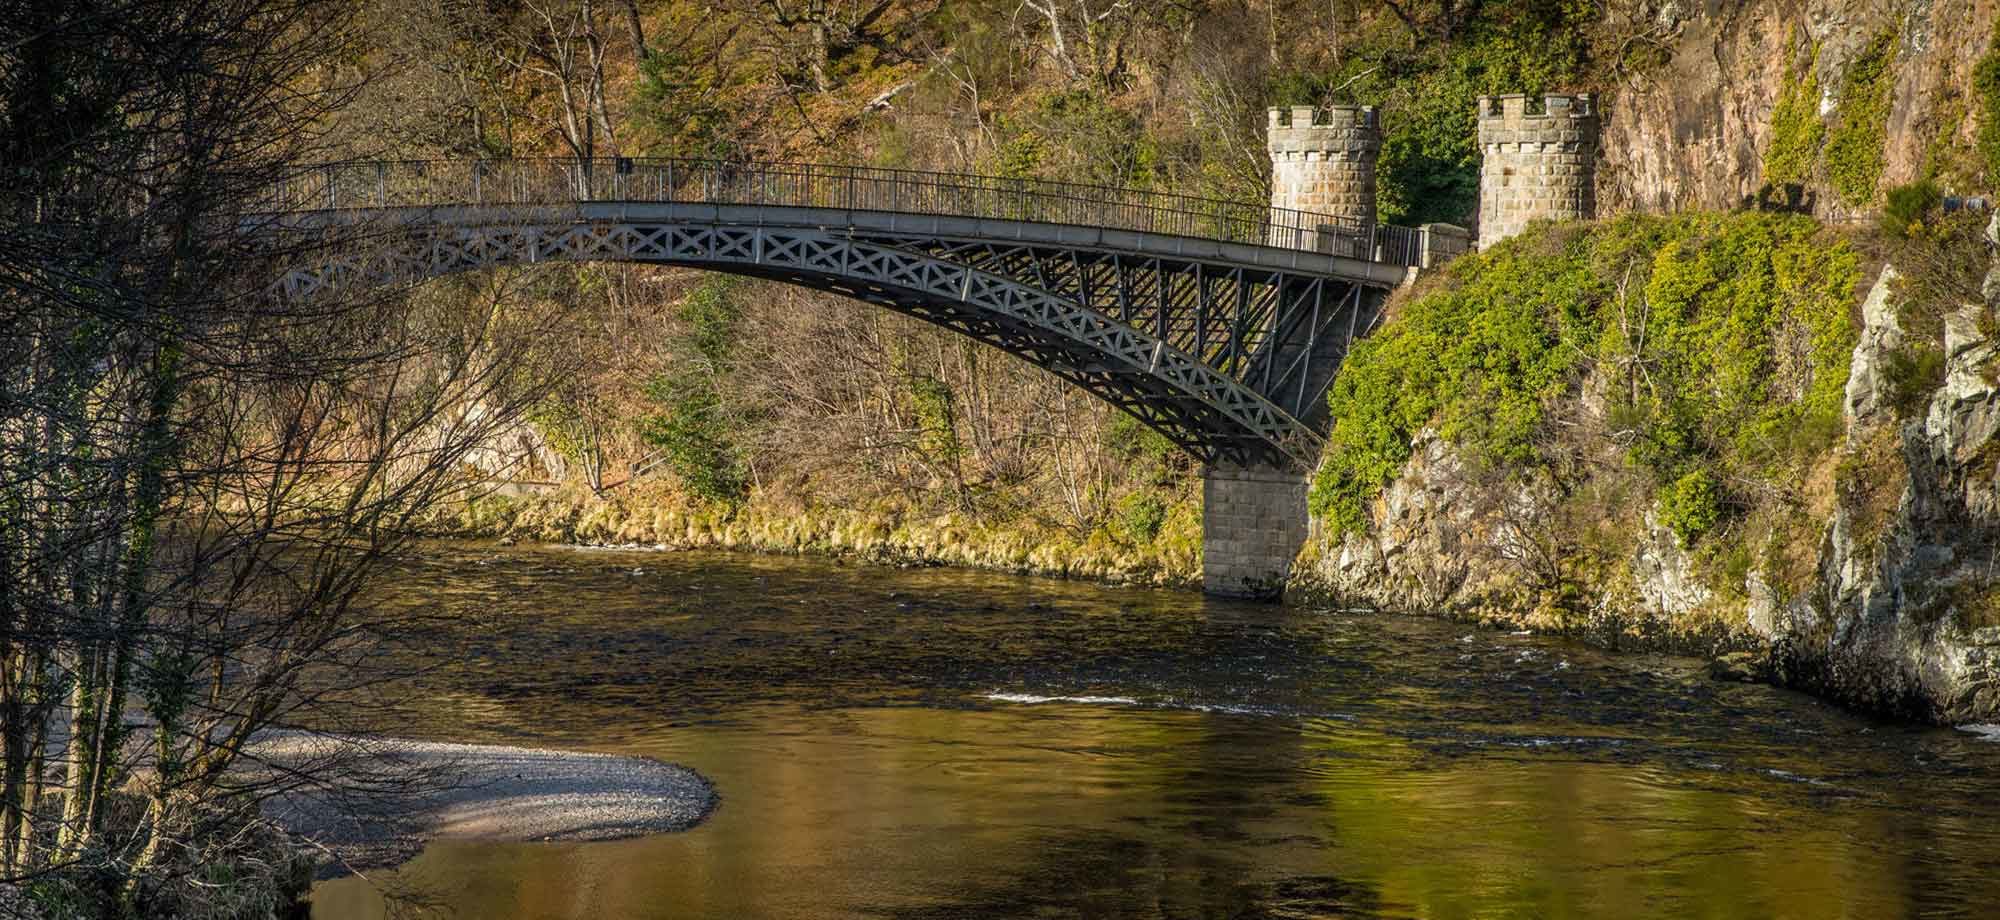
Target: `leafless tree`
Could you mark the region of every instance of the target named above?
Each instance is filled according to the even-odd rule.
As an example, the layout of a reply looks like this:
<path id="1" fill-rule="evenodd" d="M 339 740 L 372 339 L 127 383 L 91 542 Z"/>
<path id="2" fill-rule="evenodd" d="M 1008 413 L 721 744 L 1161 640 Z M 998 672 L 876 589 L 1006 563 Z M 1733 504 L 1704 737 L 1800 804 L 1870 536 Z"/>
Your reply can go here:
<path id="1" fill-rule="evenodd" d="M 598 0 L 523 0 L 520 11 L 492 52 L 534 102 L 527 114 L 560 140 L 569 155 L 585 159 L 597 156 L 600 150 L 617 152 L 617 139 L 607 101 L 606 72 L 610 49 L 603 35 Z M 469 16 L 485 15 L 481 9 L 468 12 Z"/>
<path id="2" fill-rule="evenodd" d="M 1039 32 L 1044 37 L 1037 46 L 1067 80 L 1084 81 L 1097 90 L 1113 92 L 1123 89 L 1128 81 L 1133 50 L 1145 39 L 1158 36 L 1172 24 L 1188 25 L 1201 6 L 1196 0 L 1166 0 L 1162 2 L 1136 2 L 1132 0 L 1021 0 L 1015 18 L 1023 32 Z"/>
<path id="3" fill-rule="evenodd" d="M 461 470 L 466 454 L 539 397 L 531 382 L 560 372 L 536 366 L 544 316 L 442 297 L 286 300 L 272 286 L 281 267 L 319 255 L 329 240 L 285 235 L 257 215 L 281 177 L 324 148 L 318 127 L 354 94 L 351 6 L 331 0 L 111 0 L 75 3 L 16 0 L 0 5 L 0 159 L 10 165 L 0 237 L 0 661 L 0 880 L 57 875 L 99 893 L 105 910 L 164 917 L 213 891 L 199 876 L 245 869 L 239 848 L 256 819 L 257 788 L 233 780 L 247 740 L 317 699 L 312 676 L 342 662 L 385 626 L 361 610 L 368 584 L 427 508 L 469 485 Z"/>

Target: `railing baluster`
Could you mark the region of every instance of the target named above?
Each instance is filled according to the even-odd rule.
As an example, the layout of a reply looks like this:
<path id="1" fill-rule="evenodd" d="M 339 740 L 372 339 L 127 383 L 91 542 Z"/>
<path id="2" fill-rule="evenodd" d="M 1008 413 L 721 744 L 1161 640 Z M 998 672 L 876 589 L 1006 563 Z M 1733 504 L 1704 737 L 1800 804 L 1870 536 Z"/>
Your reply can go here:
<path id="1" fill-rule="evenodd" d="M 801 163 L 743 163 L 669 158 L 636 161 L 626 169 L 645 168 L 648 177 L 636 182 L 612 159 L 471 160 L 470 202 L 476 205 L 641 200 L 680 201 L 885 211 L 1100 226 L 1325 253 L 1419 267 L 1428 257 L 1440 262 L 1462 250 L 1458 238 L 1439 234 L 1437 244 L 1422 230 L 1248 203 L 1199 198 L 1157 191 L 955 173 Z M 466 193 L 462 176 L 466 161 L 376 161 L 325 164 L 282 180 L 274 191 L 285 207 L 308 207 L 313 197 L 308 176 L 319 176 L 325 209 L 446 203 Z M 374 170 L 373 196 L 360 183 L 364 167 Z M 600 165 L 612 168 L 603 186 L 596 181 Z M 494 168 L 501 169 L 497 186 L 485 181 Z M 355 189 L 343 190 L 351 175 Z"/>

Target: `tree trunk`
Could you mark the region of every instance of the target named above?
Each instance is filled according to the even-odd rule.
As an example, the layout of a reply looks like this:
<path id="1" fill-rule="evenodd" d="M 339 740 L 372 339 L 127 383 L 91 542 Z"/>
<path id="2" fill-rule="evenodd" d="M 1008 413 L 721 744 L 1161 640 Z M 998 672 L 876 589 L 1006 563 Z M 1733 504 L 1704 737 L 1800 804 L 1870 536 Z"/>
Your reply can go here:
<path id="1" fill-rule="evenodd" d="M 643 63 L 649 55 L 643 29 L 643 23 L 637 5 L 637 0 L 626 0 L 622 3 L 630 39 L 635 51 L 636 59 Z"/>

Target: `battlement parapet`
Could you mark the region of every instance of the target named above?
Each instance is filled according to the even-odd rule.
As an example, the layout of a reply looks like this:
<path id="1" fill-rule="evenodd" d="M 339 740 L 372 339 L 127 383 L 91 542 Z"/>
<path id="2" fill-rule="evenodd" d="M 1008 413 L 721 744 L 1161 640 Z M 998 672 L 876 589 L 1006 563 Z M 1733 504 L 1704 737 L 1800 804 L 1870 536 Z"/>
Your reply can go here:
<path id="1" fill-rule="evenodd" d="M 1267 146 L 1274 158 L 1318 155 L 1323 156 L 1372 157 L 1381 147 L 1378 109 L 1374 106 L 1294 106 L 1289 108 L 1272 108 L 1267 110 Z"/>
<path id="2" fill-rule="evenodd" d="M 1499 96 L 1481 96 L 1478 105 L 1478 140 L 1482 147 L 1500 147 L 1506 145 L 1527 145 L 1530 150 L 1594 152 L 1598 142 L 1600 123 L 1595 98 L 1590 94 L 1551 94 L 1536 98 L 1519 93 Z"/>
<path id="3" fill-rule="evenodd" d="M 1538 97 L 1521 94 L 1504 94 L 1496 96 L 1481 96 L 1479 102 L 1481 120 L 1492 118 L 1511 121 L 1531 119 L 1596 116 L 1594 95 L 1587 93 L 1572 94 L 1548 94 Z"/>

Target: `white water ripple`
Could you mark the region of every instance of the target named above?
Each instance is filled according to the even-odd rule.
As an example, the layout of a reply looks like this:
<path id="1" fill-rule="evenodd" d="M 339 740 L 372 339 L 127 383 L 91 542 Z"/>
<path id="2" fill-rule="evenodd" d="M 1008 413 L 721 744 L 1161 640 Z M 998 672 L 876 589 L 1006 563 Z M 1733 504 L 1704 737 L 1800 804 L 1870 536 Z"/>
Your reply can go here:
<path id="1" fill-rule="evenodd" d="M 996 701 L 1029 704 L 1064 703 L 1091 705 L 1139 705 L 1139 701 L 1130 697 L 1078 695 L 1042 695 L 1022 693 L 994 692 L 986 694 L 985 698 Z"/>
<path id="2" fill-rule="evenodd" d="M 1355 722 L 1356 716 L 1344 713 L 1300 713 L 1278 708 L 1243 704 L 1193 702 L 1170 698 L 1150 703 L 1124 696 L 1075 695 L 1049 695 L 1013 692 L 994 691 L 985 694 L 984 698 L 992 701 L 1031 704 L 1065 703 L 1069 704 L 1131 706 L 1153 709 L 1270 717 L 1305 716 Z"/>
<path id="3" fill-rule="evenodd" d="M 1976 723 L 1957 726 L 1958 730 L 1976 735 L 1981 741 L 2000 743 L 2000 724 L 1986 723 Z"/>

